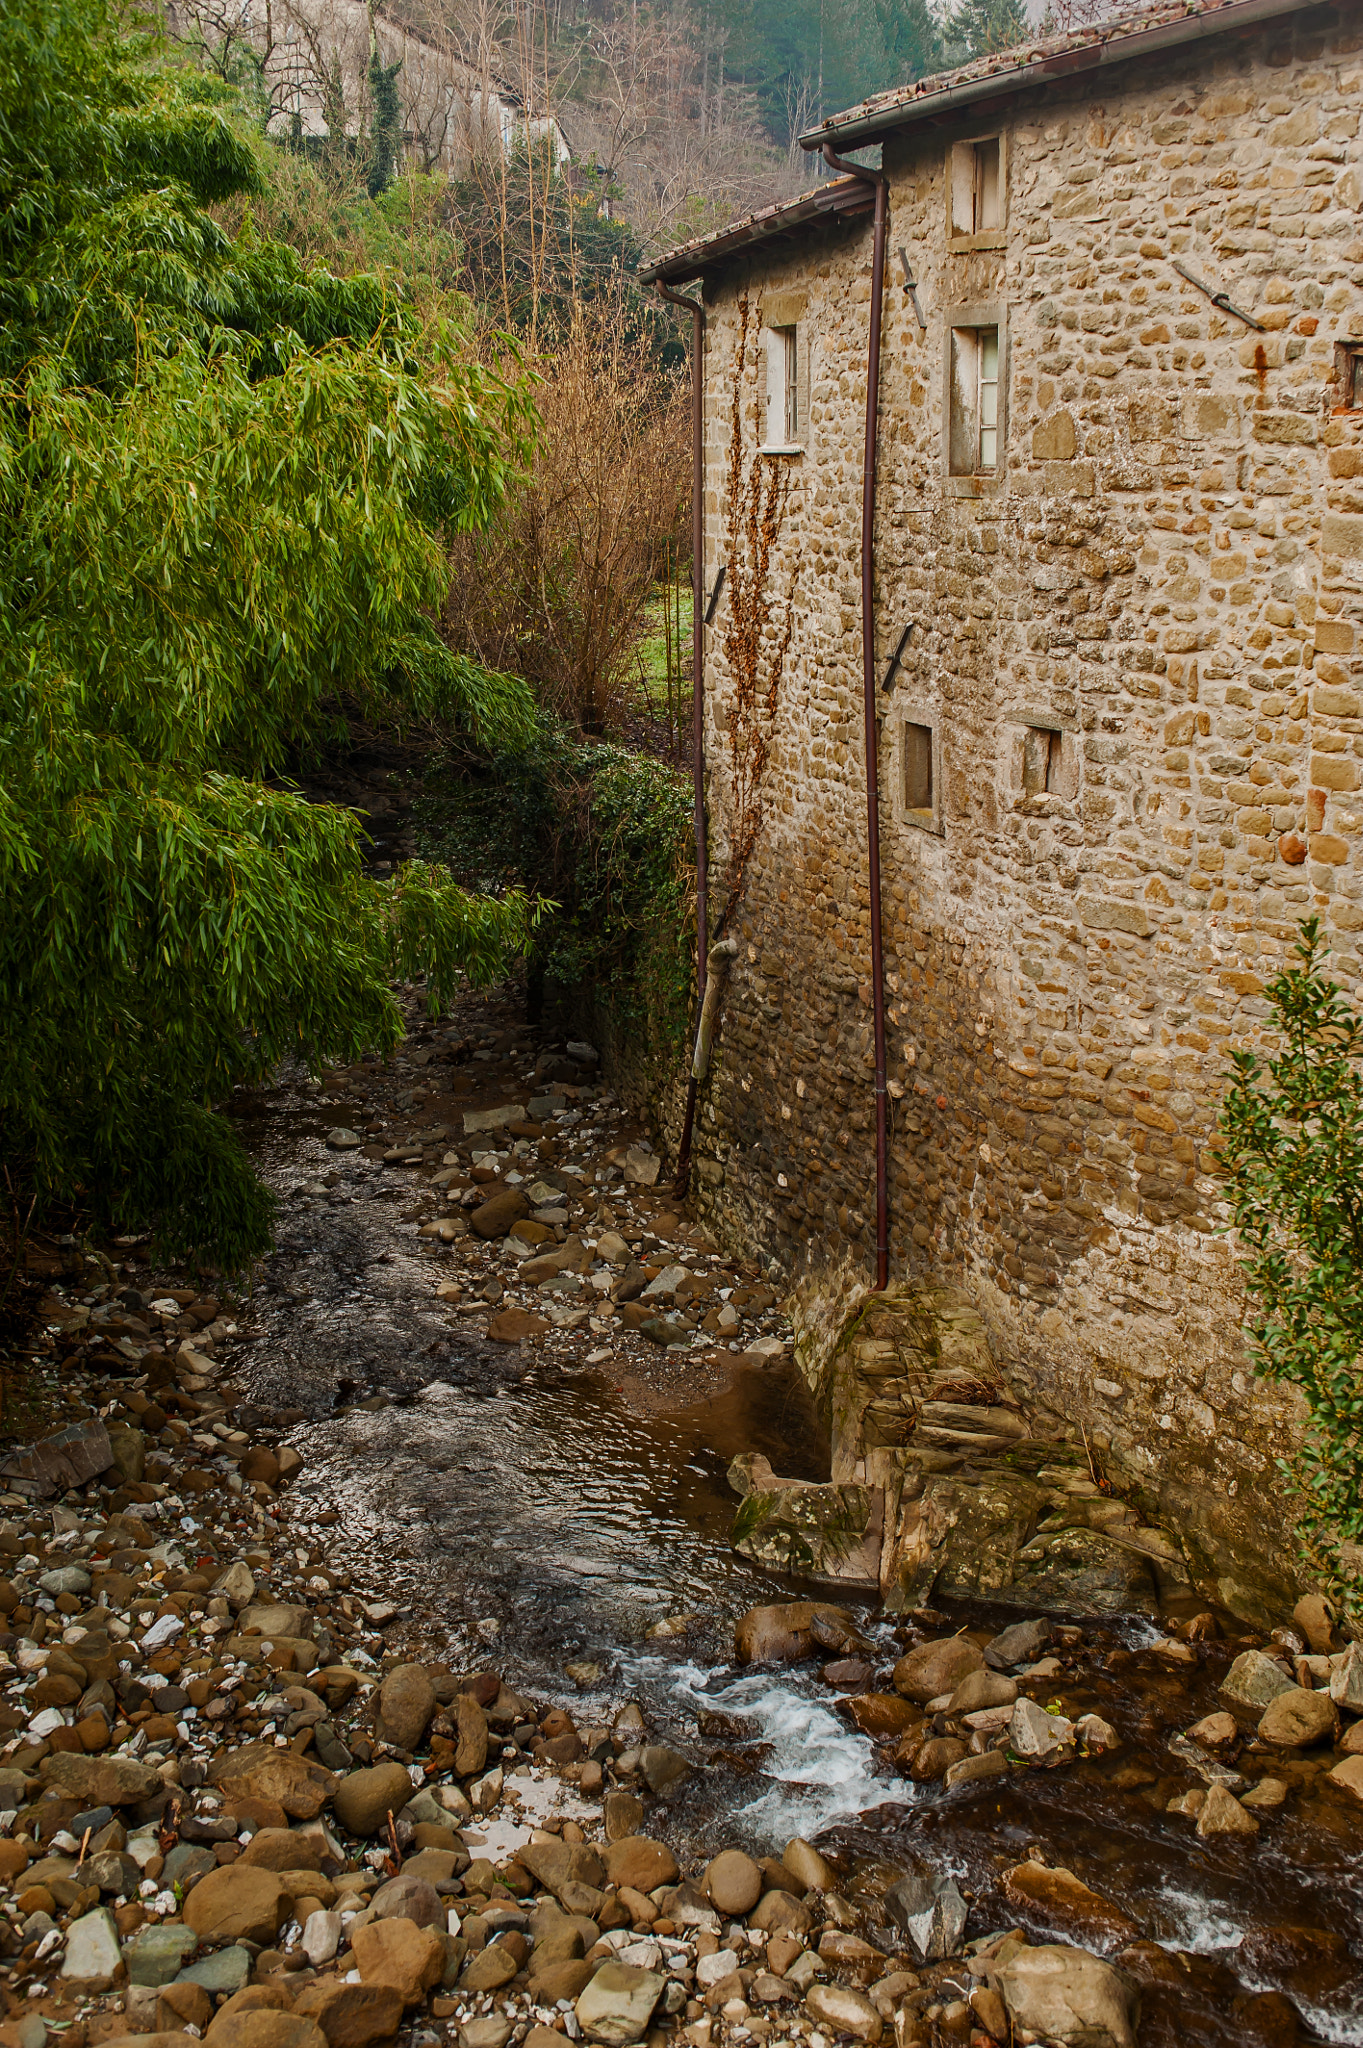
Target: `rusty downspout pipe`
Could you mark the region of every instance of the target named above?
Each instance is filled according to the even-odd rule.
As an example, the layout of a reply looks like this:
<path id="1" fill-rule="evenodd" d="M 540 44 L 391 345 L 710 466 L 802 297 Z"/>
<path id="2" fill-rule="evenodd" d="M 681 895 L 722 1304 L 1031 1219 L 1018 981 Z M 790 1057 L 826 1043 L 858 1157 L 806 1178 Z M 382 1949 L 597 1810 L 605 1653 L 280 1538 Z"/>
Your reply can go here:
<path id="1" fill-rule="evenodd" d="M 702 1005 L 706 994 L 708 942 L 708 849 L 705 801 L 704 703 L 704 504 L 703 399 L 705 312 L 703 305 L 659 281 L 658 290 L 663 299 L 690 312 L 693 322 L 692 462 L 693 718 L 694 827 L 697 875 L 697 999 Z M 688 1189 L 698 1082 L 694 1073 L 689 1077 L 677 1166 L 675 1195 L 684 1200 Z"/>
<path id="2" fill-rule="evenodd" d="M 840 159 L 827 143 L 821 152 L 830 169 L 874 184 L 876 191 L 868 356 L 861 531 L 861 592 L 864 712 L 867 800 L 867 836 L 874 1040 L 876 1143 L 876 1288 L 883 1291 L 888 1281 L 888 1109 L 879 830 L 879 797 L 874 604 L 874 540 L 878 439 L 878 414 L 883 286 L 887 237 L 888 181 L 886 174 Z"/>

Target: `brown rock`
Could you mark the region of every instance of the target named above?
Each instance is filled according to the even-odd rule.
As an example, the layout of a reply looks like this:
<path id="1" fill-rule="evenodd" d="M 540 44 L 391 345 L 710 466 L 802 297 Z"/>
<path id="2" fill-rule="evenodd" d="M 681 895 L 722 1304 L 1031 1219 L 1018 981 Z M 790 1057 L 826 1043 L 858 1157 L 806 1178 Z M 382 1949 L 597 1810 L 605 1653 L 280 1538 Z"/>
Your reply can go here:
<path id="1" fill-rule="evenodd" d="M 918 1706 L 896 1694 L 864 1693 L 845 1698 L 839 1704 L 858 1731 L 871 1737 L 883 1739 L 902 1735 L 914 1726 L 922 1724 L 924 1717 Z"/>
<path id="2" fill-rule="evenodd" d="M 762 1871 L 754 1860 L 738 1850 L 727 1850 L 712 1859 L 706 1868 L 702 1881 L 702 1888 L 718 1912 L 727 1916 L 748 1914 L 757 1903 L 763 1888 Z"/>
<path id="3" fill-rule="evenodd" d="M 1350 1754 L 1329 1772 L 1324 1782 L 1363 1804 L 1363 1754 Z"/>
<path id="4" fill-rule="evenodd" d="M 461 1692 L 452 1704 L 456 1723 L 456 1754 L 453 1768 L 458 1776 L 476 1775 L 485 1769 L 488 1749 L 488 1725 L 483 1709 L 471 1695 Z"/>
<path id="5" fill-rule="evenodd" d="M 807 1933 L 814 1924 L 813 1912 L 802 1901 L 789 1894 L 778 1891 L 769 1891 L 764 1894 L 749 1917 L 749 1925 L 766 1933 Z"/>
<path id="6" fill-rule="evenodd" d="M 191 1981 L 169 1983 L 161 1988 L 156 2007 L 156 2030 L 166 2032 L 179 2032 L 190 2026 L 196 2027 L 201 2034 L 214 2017 L 213 2001 L 203 1986 Z"/>
<path id="7" fill-rule="evenodd" d="M 0 1882 L 9 1884 L 29 1866 L 30 1853 L 26 1844 L 16 1840 L 0 1840 Z"/>
<path id="8" fill-rule="evenodd" d="M 384 1827 L 388 1813 L 399 1813 L 413 1795 L 412 1781 L 404 1766 L 389 1762 L 350 1773 L 340 1781 L 334 1796 L 334 1810 L 341 1825 L 352 1834 L 365 1837 L 374 1835 Z"/>
<path id="9" fill-rule="evenodd" d="M 680 1874 L 675 1858 L 666 1846 L 643 1836 L 631 1836 L 605 1845 L 601 1854 L 608 1880 L 618 1887 L 629 1887 L 644 1893 L 650 1893 L 661 1886 L 677 1883 Z"/>
<path id="10" fill-rule="evenodd" d="M 242 1939 L 266 1946 L 273 1942 L 291 1907 L 291 1895 L 275 1872 L 239 1862 L 208 1872 L 186 1896 L 183 1912 L 184 1921 L 206 1944 L 223 1943 Z"/>
<path id="11" fill-rule="evenodd" d="M 515 1306 L 500 1311 L 488 1325 L 487 1335 L 492 1341 L 506 1343 L 519 1343 L 528 1338 L 542 1334 L 552 1327 L 547 1319 Z"/>
<path id="12" fill-rule="evenodd" d="M 1251 1835 L 1258 1832 L 1258 1822 L 1222 1784 L 1213 1784 L 1208 1790 L 1197 1819 L 1197 1833 L 1200 1838 L 1222 1835 Z"/>
<path id="13" fill-rule="evenodd" d="M 243 1850 L 238 1862 L 249 1867 L 258 1867 L 278 1872 L 299 1870 L 316 1872 L 320 1870 L 324 1849 L 321 1841 L 286 1828 L 263 1828 L 258 1830 Z"/>
<path id="14" fill-rule="evenodd" d="M 747 1611 L 735 1624 L 735 1652 L 739 1663 L 794 1662 L 812 1653 L 816 1646 L 827 1649 L 859 1645 L 860 1638 L 848 1610 L 827 1603 L 800 1601 L 756 1607 Z"/>
<path id="15" fill-rule="evenodd" d="M 378 1919 L 401 1918 L 419 1926 L 445 1928 L 446 1910 L 432 1884 L 416 1875 L 404 1873 L 379 1888 L 371 1900 L 371 1910 Z"/>
<path id="16" fill-rule="evenodd" d="M 436 1708 L 435 1693 L 431 1679 L 424 1667 L 417 1663 L 396 1666 L 384 1679 L 380 1690 L 377 1728 L 380 1740 L 413 1753 L 419 1747 Z"/>
<path id="17" fill-rule="evenodd" d="M 459 1980 L 459 1988 L 469 1992 L 481 1993 L 494 1992 L 509 1984 L 516 1975 L 518 1967 L 516 1959 L 505 1945 L 499 1942 L 491 1942 L 471 1958 Z"/>
<path id="18" fill-rule="evenodd" d="M 1234 1716 L 1224 1711 L 1218 1711 L 1207 1716 L 1189 1728 L 1187 1734 L 1204 1749 L 1211 1750 L 1222 1748 L 1236 1741 L 1240 1731 Z"/>
<path id="19" fill-rule="evenodd" d="M 386 1919 L 352 1927 L 351 1942 L 355 1962 L 365 1984 L 389 1984 L 401 1994 L 405 2005 L 416 2005 L 443 1976 L 446 1952 L 443 1939 L 432 1928 L 420 1927 L 405 1919 Z"/>
<path id="20" fill-rule="evenodd" d="M 295 2007 L 288 1979 L 277 1976 L 268 1983 L 250 1985 L 229 1997 L 218 2010 L 218 2016 L 232 2012 L 262 2009 L 290 2011 Z"/>
<path id="21" fill-rule="evenodd" d="M 315 2021 L 296 2012 L 257 2008 L 220 2013 L 213 2021 L 204 2039 L 216 2048 L 326 2048 L 325 2036 Z"/>
<path id="22" fill-rule="evenodd" d="M 1298 1687 L 1281 1693 L 1269 1703 L 1258 1723 L 1257 1733 L 1260 1740 L 1278 1747 L 1303 1748 L 1327 1741 L 1333 1743 L 1338 1733 L 1339 1716 L 1328 1692 Z"/>
<path id="23" fill-rule="evenodd" d="M 537 1957 L 532 1959 L 528 1977 L 528 1991 L 540 2005 L 555 2005 L 562 1999 L 575 2000 L 595 1973 L 598 1964 L 579 1959 L 547 1960 L 541 1965 Z"/>
<path id="24" fill-rule="evenodd" d="M 952 1766 L 966 1757 L 968 1753 L 967 1744 L 956 1737 L 933 1737 L 921 1744 L 914 1755 L 910 1768 L 910 1777 L 919 1782 L 934 1782 L 942 1778 Z"/>
<path id="25" fill-rule="evenodd" d="M 598 1888 L 604 1884 L 607 1874 L 598 1854 L 588 1845 L 549 1840 L 527 1844 L 518 1851 L 518 1859 L 545 1888 L 558 1897 L 569 1883 Z"/>
<path id="26" fill-rule="evenodd" d="M 153 1768 L 125 1757 L 105 1757 L 62 1750 L 44 1757 L 38 1769 L 44 1785 L 89 1807 L 101 1805 L 119 1806 L 138 1803 L 161 1789 L 161 1778 Z"/>
<path id="27" fill-rule="evenodd" d="M 1065 1939 L 1090 1949 L 1117 1948 L 1140 1938 L 1140 1929 L 1115 1903 L 1086 1885 L 1068 1868 L 1046 1866 L 1029 1860 L 1004 1872 L 1003 1889 L 1011 1904 L 1025 1912 L 1029 1920 L 1064 1934 Z"/>
<path id="28" fill-rule="evenodd" d="M 250 1482 L 259 1482 L 274 1488 L 278 1484 L 280 1473 L 279 1459 L 273 1451 L 264 1446 L 252 1446 L 242 1456 L 239 1467 L 242 1478 Z"/>
<path id="29" fill-rule="evenodd" d="M 316 2021 L 331 2048 L 372 2048 L 372 2044 L 392 2038 L 401 2026 L 404 2009 L 402 1994 L 388 1984 L 350 1984 L 328 1979 L 307 1987 L 299 1996 L 294 2010 Z"/>
<path id="30" fill-rule="evenodd" d="M 953 1691 L 947 1712 L 956 1716 L 1004 1705 L 1012 1705 L 1018 1697 L 1019 1688 L 1015 1680 L 986 1668 L 981 1668 L 967 1674 Z"/>
<path id="31" fill-rule="evenodd" d="M 968 1638 L 956 1636 L 921 1644 L 897 1663 L 892 1674 L 895 1687 L 905 1697 L 923 1704 L 944 1694 L 951 1694 L 971 1672 L 982 1670 L 986 1666 L 982 1650 Z"/>
<path id="32" fill-rule="evenodd" d="M 472 1228 L 480 1237 L 488 1240 L 508 1235 L 512 1224 L 529 1214 L 529 1202 L 519 1188 L 499 1188 L 493 1196 L 472 1211 L 469 1218 Z"/>
<path id="33" fill-rule="evenodd" d="M 239 1813 L 241 1799 L 256 1799 L 280 1808 L 286 1817 L 313 1820 L 338 1787 L 337 1776 L 296 1752 L 254 1742 L 226 1757 L 210 1777 L 226 1803 Z"/>

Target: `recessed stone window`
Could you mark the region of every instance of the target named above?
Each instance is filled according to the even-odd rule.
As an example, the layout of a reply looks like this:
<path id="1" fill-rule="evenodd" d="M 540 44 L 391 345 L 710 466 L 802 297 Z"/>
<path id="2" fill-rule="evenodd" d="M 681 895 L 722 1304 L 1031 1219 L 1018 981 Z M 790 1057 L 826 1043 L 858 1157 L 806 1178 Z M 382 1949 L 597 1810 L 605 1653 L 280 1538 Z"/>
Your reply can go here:
<path id="1" fill-rule="evenodd" d="M 947 167 L 948 240 L 951 247 L 979 248 L 1004 246 L 1006 221 L 1005 146 L 1002 134 L 956 143 L 949 152 Z"/>
<path id="2" fill-rule="evenodd" d="M 774 295 L 763 310 L 766 365 L 766 384 L 762 452 L 770 454 L 802 454 L 808 441 L 809 373 L 807 357 L 808 331 L 802 304 L 793 294 Z"/>
<path id="3" fill-rule="evenodd" d="M 940 814 L 938 796 L 940 773 L 937 755 L 937 735 L 935 725 L 921 712 L 912 712 L 899 723 L 898 770 L 899 812 L 905 823 L 929 831 L 940 832 Z"/>
<path id="4" fill-rule="evenodd" d="M 1056 797 L 1066 801 L 1074 800 L 1078 791 L 1078 754 L 1074 734 L 1056 725 L 1038 722 L 1041 714 L 1033 714 L 1022 727 L 1018 751 L 1014 756 L 1014 789 L 1020 781 L 1023 799 Z"/>
<path id="5" fill-rule="evenodd" d="M 951 328 L 949 451 L 949 473 L 954 476 L 993 476 L 999 467 L 1001 422 L 1000 391 L 1000 331 L 997 325 Z"/>

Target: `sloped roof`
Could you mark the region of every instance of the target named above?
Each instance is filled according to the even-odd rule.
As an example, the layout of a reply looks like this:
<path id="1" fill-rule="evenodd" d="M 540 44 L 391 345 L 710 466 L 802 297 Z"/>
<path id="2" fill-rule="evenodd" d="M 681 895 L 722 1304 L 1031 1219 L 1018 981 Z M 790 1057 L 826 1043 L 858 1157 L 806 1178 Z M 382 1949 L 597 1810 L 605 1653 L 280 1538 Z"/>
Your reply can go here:
<path id="1" fill-rule="evenodd" d="M 974 103 L 1206 38 L 1250 27 L 1319 4 L 1319 0 L 1158 0 L 1158 4 L 1134 8 L 1115 7 L 1108 17 L 988 55 L 967 64 L 881 93 L 833 116 L 799 138 L 805 149 L 858 147 L 886 133 Z"/>
<path id="2" fill-rule="evenodd" d="M 886 134 L 1101 67 L 1108 67 L 1207 38 L 1242 31 L 1320 4 L 1320 0 L 1157 0 L 1157 4 L 1114 12 L 1105 19 L 1034 40 L 869 98 L 799 137 L 804 149 L 815 152 L 827 144 L 840 151 L 874 143 Z M 678 283 L 751 246 L 779 238 L 824 216 L 869 211 L 874 200 L 870 185 L 843 177 L 795 200 L 769 206 L 721 230 L 679 246 L 640 271 L 641 281 Z"/>
<path id="3" fill-rule="evenodd" d="M 818 219 L 869 212 L 874 204 L 874 190 L 864 180 L 844 176 L 823 184 L 794 200 L 770 205 L 711 234 L 685 243 L 639 270 L 640 281 L 674 283 L 697 276 L 707 265 L 737 253 L 749 245 L 773 240 Z"/>

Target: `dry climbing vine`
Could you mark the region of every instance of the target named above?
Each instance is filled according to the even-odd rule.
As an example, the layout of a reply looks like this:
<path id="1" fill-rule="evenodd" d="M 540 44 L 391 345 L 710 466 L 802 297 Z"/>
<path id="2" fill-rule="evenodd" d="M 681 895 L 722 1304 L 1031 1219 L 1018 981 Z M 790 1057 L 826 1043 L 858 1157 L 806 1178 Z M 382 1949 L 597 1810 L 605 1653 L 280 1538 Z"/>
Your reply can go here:
<path id="1" fill-rule="evenodd" d="M 721 639 L 727 663 L 731 693 L 726 722 L 733 806 L 727 902 L 714 930 L 717 938 L 725 929 L 741 897 L 764 814 L 763 788 L 786 662 L 794 630 L 794 592 L 799 563 L 793 560 L 784 598 L 772 594 L 771 563 L 789 505 L 791 473 L 781 461 L 744 448 L 745 385 L 749 367 L 750 301 L 746 293 L 739 298 L 739 341 L 734 371 L 724 507 L 728 590 Z"/>

